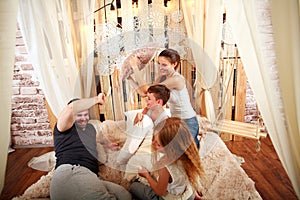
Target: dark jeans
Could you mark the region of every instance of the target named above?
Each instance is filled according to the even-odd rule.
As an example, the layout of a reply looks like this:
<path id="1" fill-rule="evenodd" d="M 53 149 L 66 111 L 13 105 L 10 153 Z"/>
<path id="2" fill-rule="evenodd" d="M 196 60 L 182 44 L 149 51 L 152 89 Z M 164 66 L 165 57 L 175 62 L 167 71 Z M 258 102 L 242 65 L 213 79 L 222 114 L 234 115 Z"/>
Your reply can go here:
<path id="1" fill-rule="evenodd" d="M 146 185 L 139 182 L 133 182 L 130 186 L 130 190 L 129 190 L 132 195 L 133 199 L 136 200 L 163 200 L 163 198 L 155 194 L 155 193 L 151 188 L 151 187 Z"/>

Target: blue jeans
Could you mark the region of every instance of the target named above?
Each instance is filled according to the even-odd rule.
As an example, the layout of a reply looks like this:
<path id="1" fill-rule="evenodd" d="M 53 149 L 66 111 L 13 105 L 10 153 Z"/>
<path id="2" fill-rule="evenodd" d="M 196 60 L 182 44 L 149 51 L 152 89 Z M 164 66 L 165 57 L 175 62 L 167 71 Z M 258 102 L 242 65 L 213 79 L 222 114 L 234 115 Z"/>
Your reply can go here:
<path id="1" fill-rule="evenodd" d="M 188 119 L 183 119 L 188 126 L 191 133 L 194 139 L 195 143 L 198 149 L 199 147 L 199 141 L 198 137 L 199 131 L 199 126 L 198 121 L 196 116 Z"/>
<path id="2" fill-rule="evenodd" d="M 131 195 L 126 189 L 121 186 L 111 182 L 102 180 L 97 177 L 97 175 L 86 168 L 81 166 L 67 164 L 63 164 L 58 167 L 55 171 L 53 175 L 50 187 L 50 196 L 51 200 L 55 200 L 57 199 L 61 200 L 65 199 L 67 200 L 71 199 L 73 200 L 78 199 L 82 200 L 84 199 L 88 200 L 99 199 L 122 199 L 131 200 Z"/>

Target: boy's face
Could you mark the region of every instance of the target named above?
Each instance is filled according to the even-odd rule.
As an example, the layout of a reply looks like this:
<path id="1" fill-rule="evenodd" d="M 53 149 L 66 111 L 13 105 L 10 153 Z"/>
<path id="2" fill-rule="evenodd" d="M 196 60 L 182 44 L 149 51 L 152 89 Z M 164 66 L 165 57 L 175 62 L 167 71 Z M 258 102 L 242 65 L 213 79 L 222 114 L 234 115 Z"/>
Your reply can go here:
<path id="1" fill-rule="evenodd" d="M 149 93 L 148 91 L 146 99 L 147 107 L 149 109 L 151 109 L 158 105 L 160 105 L 159 102 L 160 101 L 156 99 L 153 93 Z"/>

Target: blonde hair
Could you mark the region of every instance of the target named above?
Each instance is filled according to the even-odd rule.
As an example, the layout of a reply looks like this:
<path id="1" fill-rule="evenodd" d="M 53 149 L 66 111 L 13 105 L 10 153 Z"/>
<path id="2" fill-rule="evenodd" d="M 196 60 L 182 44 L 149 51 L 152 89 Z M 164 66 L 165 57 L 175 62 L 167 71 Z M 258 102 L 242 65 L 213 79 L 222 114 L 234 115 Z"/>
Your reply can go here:
<path id="1" fill-rule="evenodd" d="M 204 178 L 205 173 L 200 160 L 198 149 L 190 132 L 188 127 L 184 121 L 177 117 L 170 117 L 160 122 L 154 129 L 154 133 L 158 134 L 157 137 L 161 144 L 164 148 L 164 152 L 165 154 L 160 165 L 161 167 L 166 164 L 170 164 L 179 160 L 182 162 L 188 178 L 193 188 L 198 191 L 201 186 L 199 180 Z"/>

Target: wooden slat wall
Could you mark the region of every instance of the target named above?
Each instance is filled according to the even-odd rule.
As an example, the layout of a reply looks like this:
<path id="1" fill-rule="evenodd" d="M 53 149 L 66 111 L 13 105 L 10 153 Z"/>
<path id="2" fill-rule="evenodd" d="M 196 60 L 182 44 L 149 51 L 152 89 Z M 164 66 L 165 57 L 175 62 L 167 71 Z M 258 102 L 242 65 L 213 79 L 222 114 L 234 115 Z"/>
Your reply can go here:
<path id="1" fill-rule="evenodd" d="M 224 61 L 223 72 L 223 76 L 224 84 L 223 82 L 224 90 L 223 90 L 225 97 L 225 101 L 223 102 L 224 110 L 224 119 L 229 119 L 229 121 L 232 117 L 232 108 L 234 100 L 233 97 L 233 87 L 234 73 L 235 67 L 234 67 L 236 60 L 234 59 L 225 59 Z M 232 135 L 228 134 L 225 134 L 221 133 L 221 138 L 225 141 L 231 140 L 232 139 Z"/>
<path id="2" fill-rule="evenodd" d="M 57 119 L 53 113 L 46 99 L 45 98 L 46 110 L 47 108 L 48 117 L 50 124 L 50 129 L 53 130 L 56 122 L 57 120 Z"/>
<path id="3" fill-rule="evenodd" d="M 246 96 L 247 78 L 240 58 L 238 54 L 237 48 L 234 48 L 233 53 L 235 53 L 227 57 L 223 57 L 221 60 L 221 65 L 220 69 L 221 69 L 223 73 L 224 87 L 225 98 L 224 105 L 225 106 L 224 113 L 224 119 L 237 121 L 244 122 L 245 109 L 246 101 Z M 233 136 L 229 134 L 221 133 L 221 137 L 224 141 L 233 140 L 241 140 L 242 138 L 237 136 Z"/>
<path id="4" fill-rule="evenodd" d="M 100 113 L 105 115 L 105 119 L 115 120 L 119 120 L 124 119 L 124 112 L 129 110 L 140 109 L 144 108 L 146 106 L 146 102 L 145 98 L 140 97 L 134 89 L 130 84 L 130 81 L 127 80 L 123 81 L 120 80 L 120 72 L 115 70 L 115 73 L 111 76 L 112 82 L 111 86 L 112 90 L 111 96 L 107 97 L 106 104 L 100 107 Z M 194 105 L 195 100 L 193 92 L 193 70 L 194 70 L 192 65 L 186 61 L 182 61 L 179 71 L 186 79 L 192 104 Z M 144 77 L 145 83 L 152 83 L 155 79 L 157 75 L 158 71 L 154 65 L 154 61 L 151 61 L 143 70 Z M 109 76 L 100 76 L 100 83 L 102 92 L 106 93 L 110 85 Z"/>
<path id="5" fill-rule="evenodd" d="M 239 58 L 238 63 L 236 70 L 236 83 L 235 87 L 236 89 L 235 102 L 234 106 L 235 106 L 234 120 L 237 121 L 244 122 L 245 111 L 246 103 L 246 96 L 247 78 L 241 61 Z M 233 136 L 233 139 L 236 140 L 240 140 L 243 138 L 238 136 Z"/>

